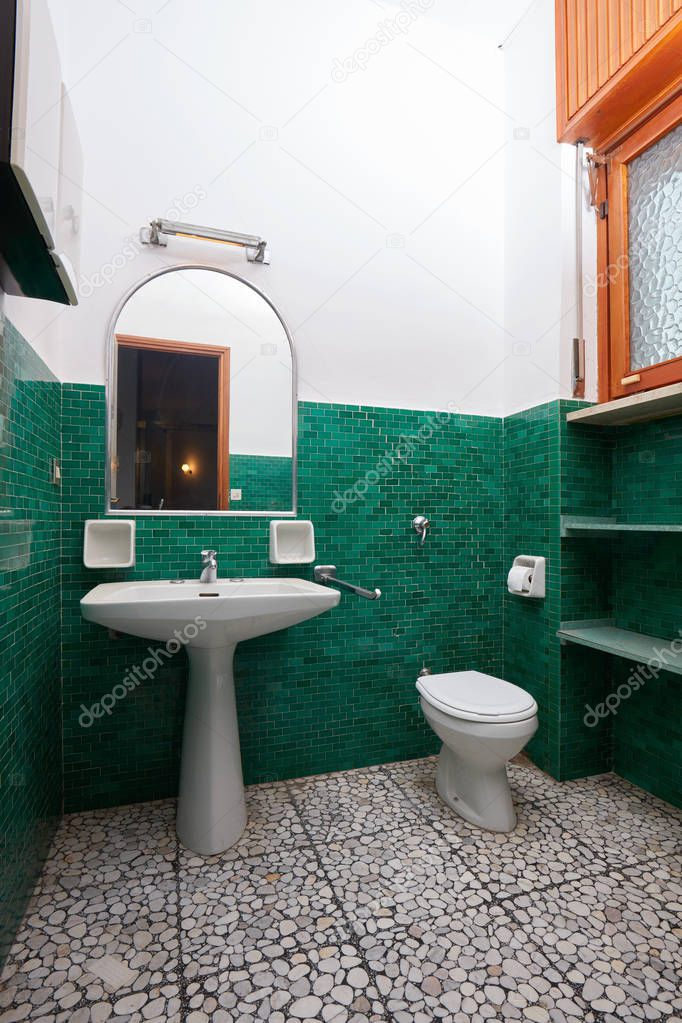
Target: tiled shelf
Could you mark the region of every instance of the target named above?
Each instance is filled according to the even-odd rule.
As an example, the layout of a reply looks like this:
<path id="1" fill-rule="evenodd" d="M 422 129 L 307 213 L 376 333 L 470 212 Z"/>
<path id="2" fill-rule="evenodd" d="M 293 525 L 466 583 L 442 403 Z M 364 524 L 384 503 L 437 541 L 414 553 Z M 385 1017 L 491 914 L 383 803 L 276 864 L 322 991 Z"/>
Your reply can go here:
<path id="1" fill-rule="evenodd" d="M 677 674 L 682 674 L 682 654 L 675 654 L 670 648 L 671 640 L 638 633 L 616 627 L 608 619 L 598 621 L 572 622 L 562 623 L 556 635 L 563 641 L 594 649 L 645 665 L 661 656 L 661 651 L 665 652 L 665 670 Z"/>
<path id="2" fill-rule="evenodd" d="M 682 524 L 656 523 L 629 523 L 619 522 L 615 519 L 583 516 L 561 516 L 561 537 L 584 536 L 602 536 L 614 533 L 628 532 L 663 533 L 682 533 Z"/>
<path id="3" fill-rule="evenodd" d="M 607 402 L 586 407 L 568 413 L 566 418 L 569 423 L 583 423 L 590 426 L 621 426 L 668 417 L 682 413 L 682 382 Z"/>

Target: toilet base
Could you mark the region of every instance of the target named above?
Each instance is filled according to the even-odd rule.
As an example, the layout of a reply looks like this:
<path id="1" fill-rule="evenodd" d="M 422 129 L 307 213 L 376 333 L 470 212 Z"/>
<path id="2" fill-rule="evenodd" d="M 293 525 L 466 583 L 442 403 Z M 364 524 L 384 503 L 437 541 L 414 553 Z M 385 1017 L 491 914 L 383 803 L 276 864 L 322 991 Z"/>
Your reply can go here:
<path id="1" fill-rule="evenodd" d="M 436 773 L 436 789 L 441 799 L 456 813 L 472 824 L 493 832 L 510 832 L 516 827 L 517 819 L 513 804 L 504 761 L 494 765 L 475 764 L 458 756 L 444 744 L 439 755 Z"/>

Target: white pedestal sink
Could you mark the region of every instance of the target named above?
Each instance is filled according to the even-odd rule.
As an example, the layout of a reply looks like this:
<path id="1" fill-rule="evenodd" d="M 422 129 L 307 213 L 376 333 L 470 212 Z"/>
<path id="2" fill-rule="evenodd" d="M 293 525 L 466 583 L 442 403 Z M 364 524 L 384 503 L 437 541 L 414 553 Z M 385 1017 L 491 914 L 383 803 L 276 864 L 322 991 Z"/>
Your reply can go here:
<path id="1" fill-rule="evenodd" d="M 189 849 L 205 855 L 222 852 L 238 840 L 246 824 L 246 819 L 233 674 L 233 659 L 237 642 L 289 627 L 320 614 L 338 604 L 340 592 L 302 579 L 264 579 L 224 580 L 206 584 L 195 582 L 131 582 L 96 585 L 80 602 L 83 618 L 118 631 L 164 643 L 169 653 L 187 646 L 190 668 L 184 724 L 177 822 L 178 839 Z"/>

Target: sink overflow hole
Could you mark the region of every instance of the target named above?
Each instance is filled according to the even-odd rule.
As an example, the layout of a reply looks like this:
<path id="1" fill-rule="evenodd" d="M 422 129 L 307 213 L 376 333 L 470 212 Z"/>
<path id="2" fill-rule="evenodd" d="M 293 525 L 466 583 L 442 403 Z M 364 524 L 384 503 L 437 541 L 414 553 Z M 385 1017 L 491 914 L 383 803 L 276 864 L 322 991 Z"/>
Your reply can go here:
<path id="1" fill-rule="evenodd" d="M 199 597 L 218 597 L 221 595 L 218 593 L 199 593 Z"/>

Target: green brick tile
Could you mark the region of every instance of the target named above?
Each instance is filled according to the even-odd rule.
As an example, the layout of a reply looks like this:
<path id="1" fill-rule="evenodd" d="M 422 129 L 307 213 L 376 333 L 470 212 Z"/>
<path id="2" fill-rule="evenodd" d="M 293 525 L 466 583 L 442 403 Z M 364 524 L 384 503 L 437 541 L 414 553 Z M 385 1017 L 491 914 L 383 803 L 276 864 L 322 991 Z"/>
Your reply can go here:
<path id="1" fill-rule="evenodd" d="M 420 712 L 414 681 L 423 662 L 435 672 L 474 668 L 505 677 L 529 690 L 539 702 L 540 727 L 528 750 L 539 765 L 559 779 L 571 778 L 612 768 L 671 802 L 681 802 L 678 680 L 662 674 L 593 730 L 584 723 L 585 710 L 627 679 L 628 665 L 596 652 L 560 645 L 555 633 L 562 619 L 613 616 L 622 626 L 672 637 L 682 625 L 682 567 L 678 537 L 669 535 L 604 539 L 560 538 L 561 514 L 616 515 L 628 521 L 682 521 L 679 419 L 616 431 L 569 427 L 564 416 L 581 403 L 556 401 L 501 419 L 455 415 L 439 427 L 429 412 L 305 402 L 299 408 L 299 515 L 315 522 L 318 562 L 337 564 L 341 576 L 384 591 L 377 604 L 346 595 L 332 612 L 291 629 L 240 644 L 235 667 L 244 771 L 248 783 L 360 766 L 435 752 L 439 744 Z M 0 624 L 4 655 L 0 728 L 0 786 L 3 846 L 9 868 L 2 879 L 5 937 L 21 913 L 61 803 L 60 742 L 63 736 L 63 778 L 67 811 L 170 796 L 177 791 L 187 661 L 181 653 L 89 728 L 78 717 L 148 655 L 149 643 L 129 636 L 111 640 L 106 631 L 81 619 L 78 600 L 95 584 L 116 579 L 197 577 L 200 549 L 211 545 L 219 551 L 221 575 L 312 575 L 312 566 L 272 567 L 268 560 L 268 519 L 203 516 L 138 518 L 137 566 L 126 572 L 90 572 L 82 566 L 83 522 L 104 514 L 105 400 L 103 387 L 57 383 L 10 326 L 2 344 L 0 396 L 0 482 L 7 515 L 0 533 L 0 564 L 4 570 Z M 231 483 L 260 504 L 268 493 L 279 509 L 288 507 L 282 465 L 233 456 Z M 540 602 L 506 593 L 506 572 L 519 552 L 547 557 L 547 597 Z M 61 494 L 48 480 L 49 455 L 59 451 L 60 431 L 63 454 Z M 409 525 L 416 513 L 427 513 L 433 526 L 423 548 Z"/>
<path id="2" fill-rule="evenodd" d="M 342 577 L 382 588 L 384 595 L 377 604 L 345 595 L 335 611 L 289 630 L 240 644 L 235 669 L 244 772 L 248 782 L 347 768 L 434 752 L 439 743 L 422 718 L 414 683 L 423 661 L 435 671 L 474 667 L 500 674 L 502 665 L 501 420 L 454 415 L 423 444 L 416 432 L 431 421 L 427 412 L 302 402 L 299 414 L 299 515 L 314 520 L 318 562 L 336 563 Z M 82 567 L 82 520 L 103 513 L 104 389 L 63 386 L 64 439 L 64 555 L 63 646 L 66 808 L 78 809 L 174 794 L 177 784 L 186 665 L 183 653 L 127 698 L 106 721 L 85 729 L 78 724 L 82 704 L 89 706 L 144 657 L 148 644 L 126 636 L 112 642 L 104 630 L 81 620 L 78 600 L 96 582 L 118 578 L 197 577 L 202 546 L 218 549 L 221 574 L 312 576 L 312 566 L 274 567 L 268 561 L 268 520 L 260 518 L 167 517 L 138 518 L 137 567 L 129 572 L 90 572 Z M 378 484 L 372 481 L 356 500 L 352 487 L 400 443 L 405 450 Z M 432 517 L 433 527 L 425 547 L 420 547 L 409 523 L 419 511 Z M 80 456 L 87 440 L 100 454 L 91 461 Z"/>
<path id="3" fill-rule="evenodd" d="M 552 402 L 501 421 L 460 415 L 392 466 L 384 478 L 346 505 L 347 492 L 392 449 L 428 422 L 428 413 L 305 402 L 300 409 L 299 514 L 315 521 L 319 561 L 334 560 L 347 577 L 382 586 L 386 594 L 378 606 L 345 597 L 336 612 L 287 631 L 243 644 L 237 653 L 236 672 L 245 773 L 249 781 L 333 769 L 415 754 L 436 747 L 420 714 L 413 687 L 415 671 L 424 660 L 435 670 L 472 666 L 500 673 L 532 691 L 540 706 L 540 730 L 530 746 L 531 756 L 558 777 L 574 777 L 611 766 L 614 745 L 609 723 L 598 737 L 584 725 L 585 704 L 601 699 L 611 684 L 611 661 L 561 647 L 554 633 L 563 618 L 603 616 L 613 613 L 610 545 L 560 540 L 560 514 L 608 514 L 612 506 L 614 443 L 610 431 L 568 431 L 564 414 L 578 403 Z M 85 736 L 75 713 L 113 685 L 147 648 L 129 637 L 112 641 L 80 619 L 77 600 L 90 585 L 114 573 L 88 573 L 81 566 L 82 521 L 103 509 L 101 462 L 81 455 L 88 444 L 104 458 L 104 390 L 66 385 L 63 390 L 64 437 L 74 461 L 64 469 L 64 637 L 66 788 L 68 806 L 79 807 L 173 793 L 176 788 L 185 665 L 170 665 L 128 700 L 128 712 Z M 139 567 L 121 577 L 195 576 L 198 551 L 209 543 L 219 548 L 222 571 L 237 574 L 306 574 L 311 570 L 274 568 L 267 563 L 267 523 L 261 519 L 226 520 L 209 516 L 177 521 L 169 517 L 139 520 Z M 548 559 L 547 598 L 539 603 L 506 595 L 503 579 L 515 553 L 543 553 Z M 435 524 L 426 547 L 418 548 L 408 523 L 417 511 L 427 511 Z M 324 713 L 324 733 L 302 727 L 303 715 Z M 152 706 L 159 715 L 144 746 L 137 739 Z M 249 685 L 267 663 L 270 669 L 266 687 Z M 129 794 L 130 777 L 143 781 L 136 797 Z"/>
<path id="4" fill-rule="evenodd" d="M 558 537 L 559 411 L 557 402 L 523 411 L 504 419 L 504 576 L 519 553 L 546 557 L 546 599 L 533 600 L 504 592 L 504 677 L 528 690 L 537 701 L 539 709 L 539 728 L 528 749 L 529 754 L 540 767 L 556 776 L 560 774 L 556 704 L 559 692 L 560 650 L 555 634 L 560 618 Z"/>
<path id="5" fill-rule="evenodd" d="M 561 401 L 520 412 L 504 421 L 504 558 L 506 570 L 517 553 L 540 554 L 547 558 L 547 597 L 541 603 L 505 594 L 504 637 L 504 676 L 533 692 L 540 709 L 540 727 L 528 750 L 539 765 L 562 780 L 613 769 L 672 802 L 682 804 L 679 763 L 682 726 L 679 711 L 679 690 L 670 676 L 628 701 L 594 729 L 585 724 L 586 711 L 616 689 L 634 667 L 592 651 L 561 645 L 554 634 L 560 620 L 613 617 L 621 627 L 673 638 L 682 626 L 682 547 L 676 534 L 640 534 L 617 538 L 559 538 L 560 514 L 610 516 L 629 522 L 682 522 L 681 418 L 610 431 L 566 424 L 566 414 L 581 403 Z"/>
<path id="6" fill-rule="evenodd" d="M 232 505 L 233 510 L 290 511 L 293 503 L 291 471 L 291 458 L 274 456 L 231 454 L 229 463 L 230 489 L 238 488 L 242 490 L 242 500 Z"/>
<path id="7" fill-rule="evenodd" d="M 593 706 L 625 684 L 635 665 L 617 658 L 604 658 L 601 670 L 589 668 L 594 658 L 566 648 L 564 659 L 564 777 L 574 777 L 586 770 L 598 754 L 598 738 L 603 740 L 607 765 L 642 787 L 678 805 L 682 805 L 681 763 L 682 727 L 678 677 L 663 674 L 620 703 L 616 713 L 589 731 L 582 723 L 586 705 Z M 562 507 L 565 514 L 604 515 L 629 523 L 682 523 L 682 417 L 612 429 L 585 428 L 564 423 L 562 443 Z M 672 639 L 682 630 L 682 542 L 678 534 L 631 533 L 619 536 L 562 540 L 562 619 L 611 617 L 619 627 Z M 568 742 L 568 736 L 583 735 L 583 748 Z M 589 753 L 591 741 L 595 748 L 593 757 Z"/>
<path id="8" fill-rule="evenodd" d="M 50 482 L 50 458 L 60 455 L 60 385 L 11 324 L 0 315 L 0 650 L 0 858 L 0 962 L 22 916 L 48 848 L 61 807 L 61 712 L 59 654 L 60 565 L 60 490 Z"/>

